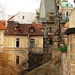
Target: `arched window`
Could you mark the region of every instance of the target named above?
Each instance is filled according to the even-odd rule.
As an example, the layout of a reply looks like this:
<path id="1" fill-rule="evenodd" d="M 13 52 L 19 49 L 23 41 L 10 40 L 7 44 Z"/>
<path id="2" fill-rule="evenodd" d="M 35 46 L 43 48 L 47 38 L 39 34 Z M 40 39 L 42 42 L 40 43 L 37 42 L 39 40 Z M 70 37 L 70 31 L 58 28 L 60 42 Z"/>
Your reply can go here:
<path id="1" fill-rule="evenodd" d="M 16 59 L 16 64 L 19 64 L 19 56 L 17 54 Z"/>

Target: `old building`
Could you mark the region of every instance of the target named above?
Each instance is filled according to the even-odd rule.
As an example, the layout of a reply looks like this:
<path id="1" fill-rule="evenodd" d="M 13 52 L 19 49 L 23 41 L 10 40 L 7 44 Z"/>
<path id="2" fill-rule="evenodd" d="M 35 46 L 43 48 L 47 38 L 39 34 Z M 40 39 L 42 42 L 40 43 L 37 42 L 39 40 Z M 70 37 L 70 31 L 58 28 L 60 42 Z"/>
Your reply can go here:
<path id="1" fill-rule="evenodd" d="M 47 17 L 49 12 L 52 10 L 53 10 L 56 16 L 57 12 L 57 9 L 56 0 L 41 0 L 40 9 L 40 22 L 44 22 L 47 21 Z"/>
<path id="2" fill-rule="evenodd" d="M 30 62 L 29 63 L 30 55 L 31 54 L 35 54 L 36 56 L 42 54 L 43 52 L 43 32 L 42 32 L 37 28 L 33 25 L 29 24 L 20 24 L 16 22 L 12 21 L 9 21 L 8 24 L 7 28 L 5 32 L 4 43 L 4 47 L 3 51 L 4 51 L 10 55 L 8 64 L 11 65 L 16 69 L 16 68 L 25 69 L 29 69 L 27 68 L 31 65 L 29 64 L 33 64 L 31 62 L 33 58 L 32 57 Z M 35 56 L 34 58 L 36 59 Z"/>
<path id="3" fill-rule="evenodd" d="M 59 13 L 59 15 L 61 18 L 62 19 L 66 21 L 69 20 L 70 13 L 73 8 L 73 5 L 69 2 L 67 1 L 69 0 L 61 0 L 63 1 L 59 0 L 51 0 L 53 1 L 48 0 L 44 1 L 46 0 L 41 0 L 40 7 L 39 11 L 36 11 L 35 22 L 46 22 L 47 21 L 47 17 L 50 11 L 53 10 L 56 16 L 57 13 Z"/>
<path id="4" fill-rule="evenodd" d="M 30 12 L 19 12 L 19 13 L 13 16 L 9 17 L 10 22 L 11 21 L 15 21 L 19 23 L 24 24 L 26 23 L 27 25 L 27 23 L 30 24 L 34 21 L 35 17 L 35 14 Z"/>
<path id="5" fill-rule="evenodd" d="M 1 20 L 0 23 L 0 51 L 1 53 L 4 46 L 4 32 L 6 28 L 2 22 Z"/>
<path id="6" fill-rule="evenodd" d="M 66 0 L 62 0 L 61 3 L 61 10 L 62 18 L 66 20 L 68 20 L 70 15 L 71 10 L 72 12 L 73 6 L 70 2 L 69 2 Z"/>

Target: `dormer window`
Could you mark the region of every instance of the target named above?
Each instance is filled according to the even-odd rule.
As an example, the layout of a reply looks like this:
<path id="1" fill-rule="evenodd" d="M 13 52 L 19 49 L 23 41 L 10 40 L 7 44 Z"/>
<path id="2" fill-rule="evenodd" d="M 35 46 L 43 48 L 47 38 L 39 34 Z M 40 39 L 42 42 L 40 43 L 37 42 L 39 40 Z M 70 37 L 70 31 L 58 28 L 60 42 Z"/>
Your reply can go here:
<path id="1" fill-rule="evenodd" d="M 30 32 L 33 32 L 33 29 L 30 29 Z"/>
<path id="2" fill-rule="evenodd" d="M 32 26 L 30 29 L 29 27 L 29 32 L 32 32 L 30 33 L 34 32 L 34 28 Z"/>
<path id="3" fill-rule="evenodd" d="M 18 28 L 14 28 L 15 32 L 17 29 Z"/>

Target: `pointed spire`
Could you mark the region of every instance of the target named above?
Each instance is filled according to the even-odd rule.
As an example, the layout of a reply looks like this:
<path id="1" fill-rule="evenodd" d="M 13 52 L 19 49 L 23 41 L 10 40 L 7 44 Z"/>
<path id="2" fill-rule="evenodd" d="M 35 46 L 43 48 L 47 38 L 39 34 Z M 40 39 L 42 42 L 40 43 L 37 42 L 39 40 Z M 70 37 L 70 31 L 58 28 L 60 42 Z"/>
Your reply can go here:
<path id="1" fill-rule="evenodd" d="M 41 0 L 40 11 L 40 18 L 46 19 L 48 15 L 48 14 L 52 9 L 56 15 L 57 11 L 58 13 L 57 9 L 56 0 Z"/>

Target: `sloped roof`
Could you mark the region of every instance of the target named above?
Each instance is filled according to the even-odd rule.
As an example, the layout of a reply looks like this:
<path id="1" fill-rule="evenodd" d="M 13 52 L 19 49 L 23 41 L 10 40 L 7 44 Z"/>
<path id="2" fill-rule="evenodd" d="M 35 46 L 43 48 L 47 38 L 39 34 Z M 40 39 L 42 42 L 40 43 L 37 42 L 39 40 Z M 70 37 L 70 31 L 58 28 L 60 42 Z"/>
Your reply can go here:
<path id="1" fill-rule="evenodd" d="M 4 22 L 3 24 L 1 20 L 0 22 L 0 30 L 5 30 L 6 28 L 4 24 Z"/>
<path id="2" fill-rule="evenodd" d="M 41 24 L 39 23 L 33 23 L 31 24 L 37 27 L 37 28 L 41 28 Z"/>
<path id="3" fill-rule="evenodd" d="M 61 3 L 61 7 L 72 7 L 73 9 L 73 6 L 70 2 L 66 1 L 62 1 Z"/>
<path id="4" fill-rule="evenodd" d="M 22 29 L 23 28 L 26 32 L 28 32 L 29 35 L 42 36 L 45 34 L 39 29 L 33 25 L 31 24 L 22 24 L 20 25 Z M 35 31 L 32 33 L 29 32 L 29 28 L 32 28 L 30 27 L 34 28 Z"/>
<path id="5" fill-rule="evenodd" d="M 30 35 L 35 36 L 33 35 L 38 36 L 43 36 L 43 32 L 39 31 L 41 30 L 39 29 L 33 25 L 31 24 L 20 24 L 13 21 L 9 21 L 8 24 L 6 32 L 5 30 L 5 35 Z M 34 32 L 29 32 L 29 28 L 31 27 L 34 28 Z M 17 28 L 17 30 L 14 29 Z"/>

